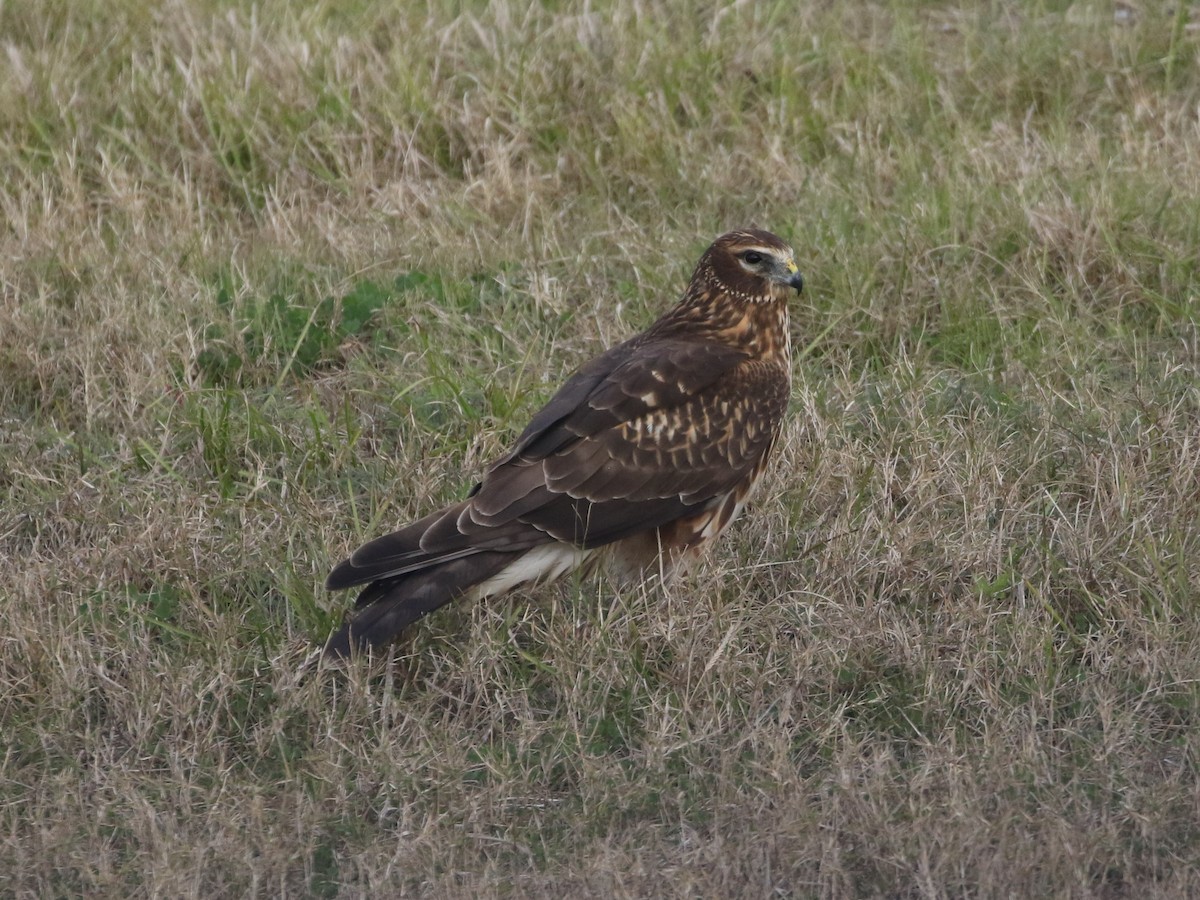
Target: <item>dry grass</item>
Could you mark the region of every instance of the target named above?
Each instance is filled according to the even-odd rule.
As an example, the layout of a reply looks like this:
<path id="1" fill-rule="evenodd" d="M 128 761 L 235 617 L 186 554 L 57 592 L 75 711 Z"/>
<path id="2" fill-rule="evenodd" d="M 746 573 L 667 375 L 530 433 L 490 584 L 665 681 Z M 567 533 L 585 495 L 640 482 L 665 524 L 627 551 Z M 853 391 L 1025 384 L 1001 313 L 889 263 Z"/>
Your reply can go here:
<path id="1" fill-rule="evenodd" d="M 0 3 L 0 275 L 0 600 L 0 893 L 12 896 L 969 896 L 1180 897 L 1200 895 L 1200 266 L 1197 22 L 1149 4 L 874 4 L 565 2 L 527 12 L 520 3 L 49 2 Z M 574 364 L 641 326 L 673 299 L 698 251 L 720 230 L 754 222 L 793 239 L 811 288 L 796 311 L 797 387 L 793 420 L 768 489 L 732 539 L 682 584 L 629 591 L 583 582 L 486 608 L 449 610 L 422 624 L 390 668 L 302 680 L 293 664 L 349 602 L 319 589 L 326 568 L 360 539 L 457 493 Z"/>

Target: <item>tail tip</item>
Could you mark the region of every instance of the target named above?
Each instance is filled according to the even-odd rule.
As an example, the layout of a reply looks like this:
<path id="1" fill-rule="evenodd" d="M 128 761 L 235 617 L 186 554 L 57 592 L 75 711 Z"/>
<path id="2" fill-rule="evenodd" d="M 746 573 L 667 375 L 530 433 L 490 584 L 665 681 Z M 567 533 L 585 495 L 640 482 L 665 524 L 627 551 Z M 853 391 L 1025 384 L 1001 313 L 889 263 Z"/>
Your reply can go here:
<path id="1" fill-rule="evenodd" d="M 322 655 L 325 659 L 334 660 L 342 660 L 350 658 L 353 653 L 364 649 L 351 640 L 351 630 L 349 624 L 344 624 L 328 638 L 323 648 Z"/>
<path id="2" fill-rule="evenodd" d="M 322 658 L 328 661 L 345 661 L 355 658 L 367 656 L 380 651 L 384 645 L 372 641 L 368 633 L 360 629 L 355 629 L 352 622 L 345 622 L 327 640 L 321 652 Z"/>

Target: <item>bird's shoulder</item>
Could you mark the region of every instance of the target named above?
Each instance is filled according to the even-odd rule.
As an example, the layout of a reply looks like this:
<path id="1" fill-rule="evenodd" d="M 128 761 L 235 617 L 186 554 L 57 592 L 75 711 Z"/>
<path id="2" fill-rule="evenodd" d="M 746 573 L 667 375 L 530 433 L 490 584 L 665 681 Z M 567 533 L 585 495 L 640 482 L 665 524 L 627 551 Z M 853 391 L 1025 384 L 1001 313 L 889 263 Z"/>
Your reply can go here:
<path id="1" fill-rule="evenodd" d="M 750 358 L 744 349 L 716 341 L 674 336 L 656 336 L 643 333 L 606 351 L 577 370 L 532 419 L 518 439 L 512 451 L 493 465 L 493 469 L 517 458 L 534 461 L 559 451 L 567 444 L 642 417 L 655 410 L 677 408 L 721 381 Z"/>

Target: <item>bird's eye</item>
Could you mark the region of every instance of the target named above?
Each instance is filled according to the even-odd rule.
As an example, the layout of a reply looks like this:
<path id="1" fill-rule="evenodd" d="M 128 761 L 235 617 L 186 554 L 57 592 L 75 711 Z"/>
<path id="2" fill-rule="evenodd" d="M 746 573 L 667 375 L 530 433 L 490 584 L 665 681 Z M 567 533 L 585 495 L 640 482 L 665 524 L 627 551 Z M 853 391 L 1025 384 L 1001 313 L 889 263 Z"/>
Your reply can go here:
<path id="1" fill-rule="evenodd" d="M 742 254 L 742 258 L 747 264 L 756 265 L 762 262 L 763 258 L 762 254 L 755 251 L 747 251 Z"/>

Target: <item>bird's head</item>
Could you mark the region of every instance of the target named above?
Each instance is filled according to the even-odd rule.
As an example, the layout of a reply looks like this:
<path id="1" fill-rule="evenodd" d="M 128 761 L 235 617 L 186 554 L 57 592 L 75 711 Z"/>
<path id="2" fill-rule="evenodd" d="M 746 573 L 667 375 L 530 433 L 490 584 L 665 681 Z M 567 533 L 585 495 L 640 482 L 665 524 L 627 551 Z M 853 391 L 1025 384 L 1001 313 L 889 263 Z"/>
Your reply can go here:
<path id="1" fill-rule="evenodd" d="M 703 254 L 678 304 L 662 316 L 649 330 L 654 334 L 696 334 L 735 345 L 759 357 L 790 354 L 788 300 L 804 286 L 791 249 L 779 236 L 761 230 L 747 229 L 722 234 Z"/>
<path id="2" fill-rule="evenodd" d="M 701 259 L 697 272 L 709 285 L 742 300 L 755 303 L 786 301 L 792 290 L 802 291 L 803 279 L 795 262 L 793 250 L 781 238 L 767 231 L 749 229 L 730 232 L 719 237 L 710 247 Z"/>

